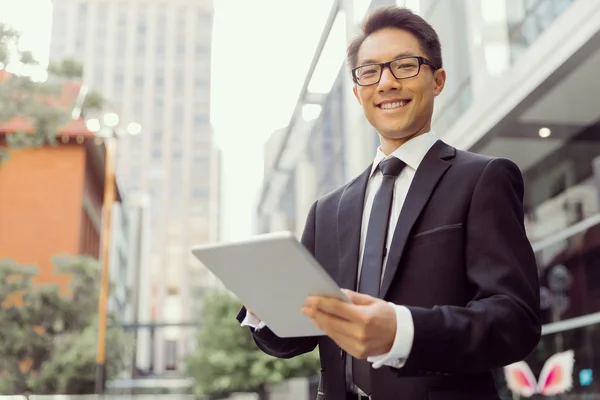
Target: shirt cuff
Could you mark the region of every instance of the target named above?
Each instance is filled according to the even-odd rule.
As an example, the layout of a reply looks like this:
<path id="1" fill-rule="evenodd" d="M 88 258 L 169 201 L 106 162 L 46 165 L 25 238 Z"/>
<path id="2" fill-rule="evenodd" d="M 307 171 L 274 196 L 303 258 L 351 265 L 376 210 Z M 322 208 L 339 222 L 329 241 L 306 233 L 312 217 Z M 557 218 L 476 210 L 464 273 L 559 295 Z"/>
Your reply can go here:
<path id="1" fill-rule="evenodd" d="M 241 326 L 248 326 L 258 331 L 259 330 L 263 328 L 266 324 L 248 311 L 246 311 L 246 315 L 244 319 L 241 323 Z"/>
<path id="2" fill-rule="evenodd" d="M 391 350 L 386 354 L 366 358 L 368 361 L 373 363 L 372 367 L 377 369 L 385 365 L 396 368 L 402 368 L 407 360 L 413 345 L 414 335 L 414 326 L 412 316 L 408 308 L 388 302 L 394 308 L 396 315 L 396 335 Z"/>

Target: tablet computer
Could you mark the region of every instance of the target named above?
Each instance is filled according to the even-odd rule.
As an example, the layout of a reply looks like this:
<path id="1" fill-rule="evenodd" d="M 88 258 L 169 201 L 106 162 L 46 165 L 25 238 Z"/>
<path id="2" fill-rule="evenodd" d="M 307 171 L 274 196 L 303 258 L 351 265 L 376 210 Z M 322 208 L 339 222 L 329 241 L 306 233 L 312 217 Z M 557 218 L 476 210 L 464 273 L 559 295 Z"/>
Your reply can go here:
<path id="1" fill-rule="evenodd" d="M 246 240 L 230 243 L 222 243 L 198 245 L 192 248 L 193 255 L 221 281 L 242 303 L 248 307 L 279 337 L 321 336 L 325 333 L 313 325 L 310 319 L 300 312 L 307 296 L 312 295 L 323 295 L 335 297 L 349 301 L 332 278 L 319 264 L 302 244 L 298 242 L 291 232 L 278 232 L 255 236 Z"/>

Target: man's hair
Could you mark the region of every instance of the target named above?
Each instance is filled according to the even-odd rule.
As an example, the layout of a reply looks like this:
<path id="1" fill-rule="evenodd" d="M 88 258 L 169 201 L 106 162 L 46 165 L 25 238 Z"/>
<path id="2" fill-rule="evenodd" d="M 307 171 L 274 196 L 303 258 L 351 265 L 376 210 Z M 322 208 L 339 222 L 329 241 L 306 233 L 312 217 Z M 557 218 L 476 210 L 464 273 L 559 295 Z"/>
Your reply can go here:
<path id="1" fill-rule="evenodd" d="M 391 6 L 376 8 L 365 20 L 362 25 L 362 33 L 352 41 L 348 47 L 347 52 L 348 63 L 351 70 L 357 66 L 358 52 L 365 39 L 370 35 L 384 28 L 395 28 L 406 31 L 414 35 L 420 43 L 421 49 L 429 60 L 438 68 L 442 68 L 442 61 L 441 46 L 438 35 L 431 25 L 425 21 L 422 17 L 403 7 Z"/>

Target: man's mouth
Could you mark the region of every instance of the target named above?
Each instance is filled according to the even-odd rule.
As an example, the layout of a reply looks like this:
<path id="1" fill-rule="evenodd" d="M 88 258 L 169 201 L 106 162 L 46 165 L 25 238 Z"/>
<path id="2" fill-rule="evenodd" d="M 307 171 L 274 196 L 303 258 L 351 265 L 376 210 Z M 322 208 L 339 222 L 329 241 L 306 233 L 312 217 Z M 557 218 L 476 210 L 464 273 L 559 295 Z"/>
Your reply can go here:
<path id="1" fill-rule="evenodd" d="M 409 100 L 400 100 L 402 101 L 397 101 L 379 104 L 378 108 L 389 110 L 390 109 L 395 109 L 403 107 L 411 101 Z"/>

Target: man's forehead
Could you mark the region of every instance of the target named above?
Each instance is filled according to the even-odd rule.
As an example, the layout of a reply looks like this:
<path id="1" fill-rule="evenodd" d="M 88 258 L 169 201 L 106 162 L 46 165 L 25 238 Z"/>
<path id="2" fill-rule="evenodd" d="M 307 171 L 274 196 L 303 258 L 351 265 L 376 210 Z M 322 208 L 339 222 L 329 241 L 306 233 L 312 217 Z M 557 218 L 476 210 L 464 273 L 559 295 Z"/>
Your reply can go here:
<path id="1" fill-rule="evenodd" d="M 403 52 L 397 53 L 392 56 L 388 56 L 376 57 L 373 56 L 364 58 L 361 59 L 359 55 L 358 64 L 360 65 L 372 63 L 379 63 L 386 62 L 401 58 L 403 57 L 418 56 L 420 55 L 419 52 L 409 51 L 405 51 Z"/>
<path id="2" fill-rule="evenodd" d="M 386 28 L 371 34 L 364 40 L 359 49 L 357 56 L 358 65 L 363 64 L 377 62 L 386 62 L 398 58 L 408 56 L 422 56 L 422 52 L 417 38 L 409 32 L 395 28 Z"/>

